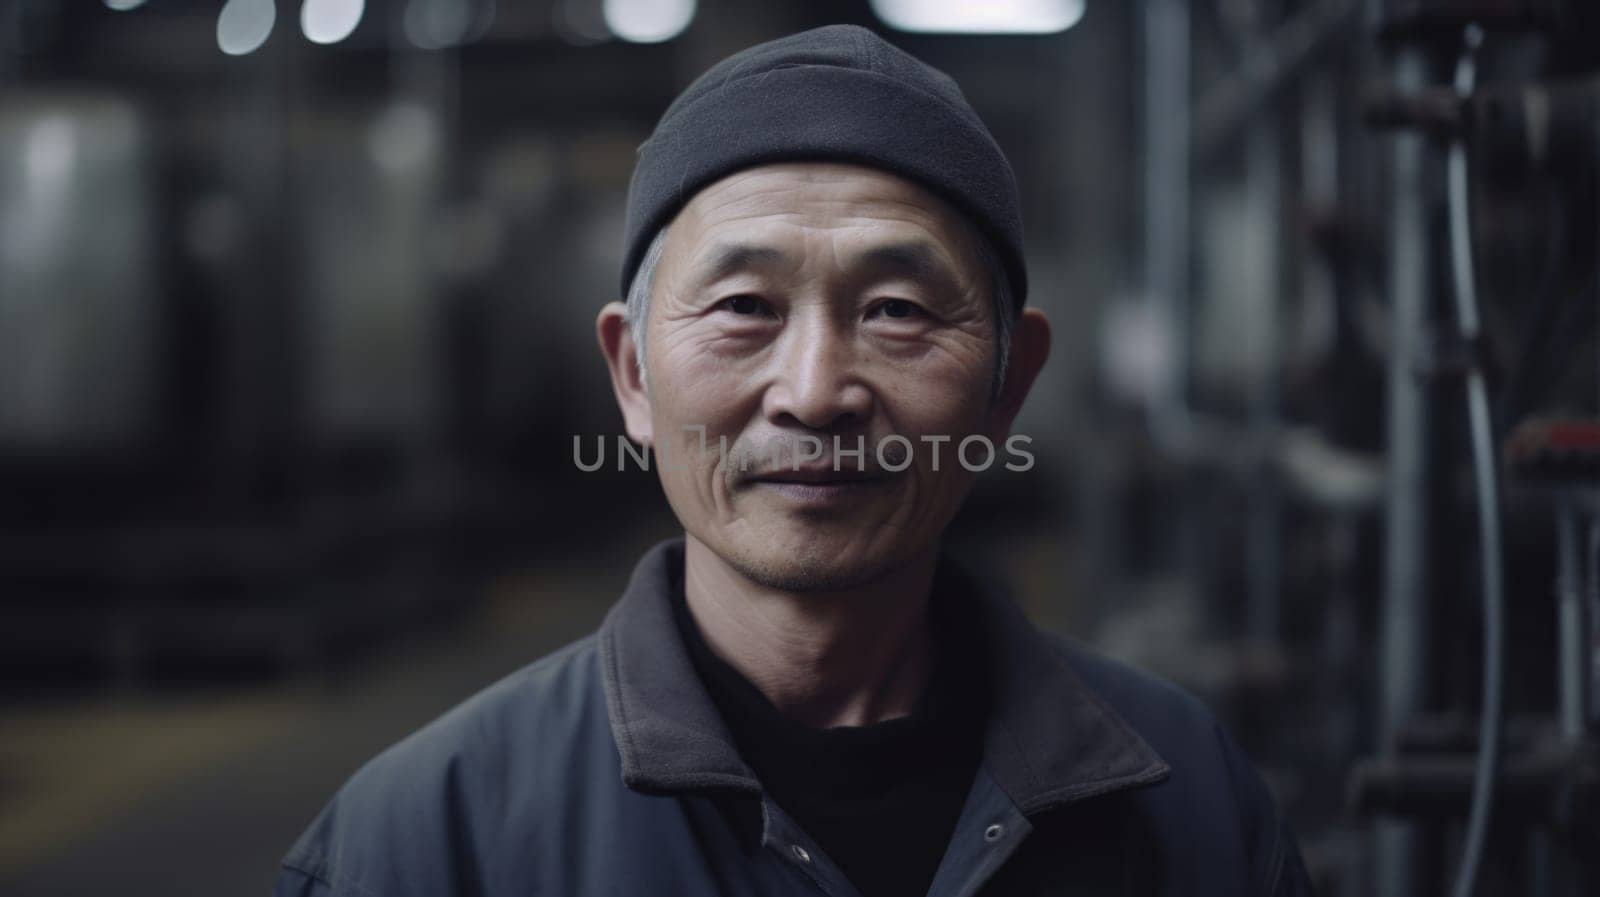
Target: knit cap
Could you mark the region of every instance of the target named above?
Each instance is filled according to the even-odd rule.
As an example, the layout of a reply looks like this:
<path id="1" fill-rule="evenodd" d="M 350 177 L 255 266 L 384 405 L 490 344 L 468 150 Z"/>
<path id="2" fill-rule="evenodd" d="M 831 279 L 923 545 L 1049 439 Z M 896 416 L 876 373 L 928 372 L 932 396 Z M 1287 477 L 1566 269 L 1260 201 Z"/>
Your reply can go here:
<path id="1" fill-rule="evenodd" d="M 1019 308 L 1026 296 L 1026 277 L 1019 201 L 1014 175 L 1002 151 L 952 78 L 857 25 L 828 25 L 749 47 L 712 66 L 670 104 L 650 138 L 640 147 L 628 194 L 621 290 L 625 297 L 651 239 L 699 190 L 741 169 L 773 162 L 804 160 L 853 162 L 883 169 L 924 186 L 967 215 L 995 248 Z"/>

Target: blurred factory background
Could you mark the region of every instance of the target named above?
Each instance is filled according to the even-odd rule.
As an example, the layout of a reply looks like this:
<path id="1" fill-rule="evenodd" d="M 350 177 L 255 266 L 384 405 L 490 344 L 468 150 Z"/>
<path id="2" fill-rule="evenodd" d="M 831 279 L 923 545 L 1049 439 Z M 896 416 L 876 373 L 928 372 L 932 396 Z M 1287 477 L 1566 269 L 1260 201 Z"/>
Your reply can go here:
<path id="1" fill-rule="evenodd" d="M 652 473 L 577 470 L 572 437 L 621 432 L 591 324 L 616 292 L 625 193 L 635 150 L 672 97 L 699 71 L 739 47 L 831 21 L 863 24 L 955 76 L 1013 161 L 1025 200 L 1033 299 L 1055 322 L 1056 350 L 1016 429 L 1034 438 L 1035 471 L 983 481 L 952 542 L 1005 574 L 1032 615 L 1185 684 L 1219 710 L 1266 773 L 1325 896 L 1598 894 L 1600 670 L 1600 3 L 1576 0 L 388 0 L 0 0 L 0 894 L 265 894 L 281 853 L 358 763 L 480 687 L 591 629 L 617 594 L 638 551 L 674 530 Z"/>

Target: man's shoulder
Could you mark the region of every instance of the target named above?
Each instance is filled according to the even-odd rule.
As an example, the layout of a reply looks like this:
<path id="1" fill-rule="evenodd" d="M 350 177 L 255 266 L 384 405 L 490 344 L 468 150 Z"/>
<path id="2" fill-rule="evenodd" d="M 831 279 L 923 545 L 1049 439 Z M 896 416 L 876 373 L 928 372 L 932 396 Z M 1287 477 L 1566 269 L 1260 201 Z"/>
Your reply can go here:
<path id="1" fill-rule="evenodd" d="M 1240 850 L 1239 863 L 1253 880 L 1249 893 L 1308 895 L 1309 887 L 1295 840 L 1279 817 L 1275 802 L 1249 758 L 1214 714 L 1199 698 L 1177 685 L 1141 669 L 1106 656 L 1065 635 L 1049 633 L 1050 641 L 1085 686 L 1153 748 L 1172 769 L 1170 779 L 1137 793 L 1137 799 L 1169 829 L 1173 839 L 1215 857 Z"/>
<path id="2" fill-rule="evenodd" d="M 1255 777 L 1249 761 L 1211 709 L 1196 695 L 1168 680 L 1097 651 L 1070 636 L 1050 632 L 1049 639 L 1089 693 L 1138 736 L 1170 767 L 1170 777 L 1152 792 L 1165 799 L 1184 795 L 1200 809 L 1224 797 L 1252 799 L 1254 794 L 1240 794 L 1233 789 L 1244 779 Z"/>
<path id="3" fill-rule="evenodd" d="M 599 670 L 596 655 L 597 634 L 590 633 L 532 662 L 470 696 L 375 757 L 351 779 L 354 785 L 365 776 L 377 777 L 387 767 L 399 767 L 412 774 L 417 764 L 438 767 L 449 761 L 493 759 L 489 756 L 515 746 L 519 750 L 532 745 L 556 745 L 590 712 L 598 690 Z"/>
<path id="4" fill-rule="evenodd" d="M 1211 731 L 1220 724 L 1203 701 L 1177 684 L 1105 654 L 1068 635 L 1049 631 L 1046 636 L 1069 667 L 1092 693 L 1119 716 L 1124 719 L 1160 753 L 1163 743 L 1185 743 L 1196 734 Z"/>
<path id="5" fill-rule="evenodd" d="M 339 887 L 336 893 L 384 893 L 384 883 L 370 880 L 376 869 L 417 882 L 428 882 L 449 866 L 441 846 L 463 844 L 462 837 L 493 836 L 487 831 L 530 807 L 518 797 L 545 792 L 570 778 L 576 766 L 605 763 L 605 752 L 596 750 L 597 735 L 607 725 L 597 657 L 597 634 L 590 633 L 486 687 L 369 760 L 346 781 L 284 857 L 283 866 L 302 876 Z"/>

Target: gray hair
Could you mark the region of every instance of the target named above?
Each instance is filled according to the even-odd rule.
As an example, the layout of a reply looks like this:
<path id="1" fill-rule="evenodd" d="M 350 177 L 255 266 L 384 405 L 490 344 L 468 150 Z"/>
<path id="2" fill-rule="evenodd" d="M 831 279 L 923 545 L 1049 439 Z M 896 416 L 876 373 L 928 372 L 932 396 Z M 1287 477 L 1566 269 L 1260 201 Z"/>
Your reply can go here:
<path id="1" fill-rule="evenodd" d="M 974 232 L 980 263 L 989 274 L 998 346 L 991 399 L 998 396 L 1007 371 L 1012 333 L 1016 314 L 1010 282 L 989 238 Z M 626 300 L 626 318 L 632 334 L 641 380 L 648 384 L 646 371 L 645 330 L 656 272 L 664 246 L 667 227 L 658 230 L 649 244 L 629 288 Z"/>

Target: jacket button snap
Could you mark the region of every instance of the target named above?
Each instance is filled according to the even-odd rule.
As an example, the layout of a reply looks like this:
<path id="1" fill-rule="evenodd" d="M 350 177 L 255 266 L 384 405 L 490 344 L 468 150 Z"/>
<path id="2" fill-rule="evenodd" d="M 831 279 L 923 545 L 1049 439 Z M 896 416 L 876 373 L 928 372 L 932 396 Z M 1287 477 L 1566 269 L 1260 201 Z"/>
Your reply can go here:
<path id="1" fill-rule="evenodd" d="M 811 858 L 807 850 L 798 844 L 791 845 L 792 854 L 802 863 L 809 863 Z"/>
<path id="2" fill-rule="evenodd" d="M 985 830 L 983 834 L 984 840 L 991 843 L 999 840 L 1004 835 L 1004 827 L 998 824 L 991 824 Z"/>

